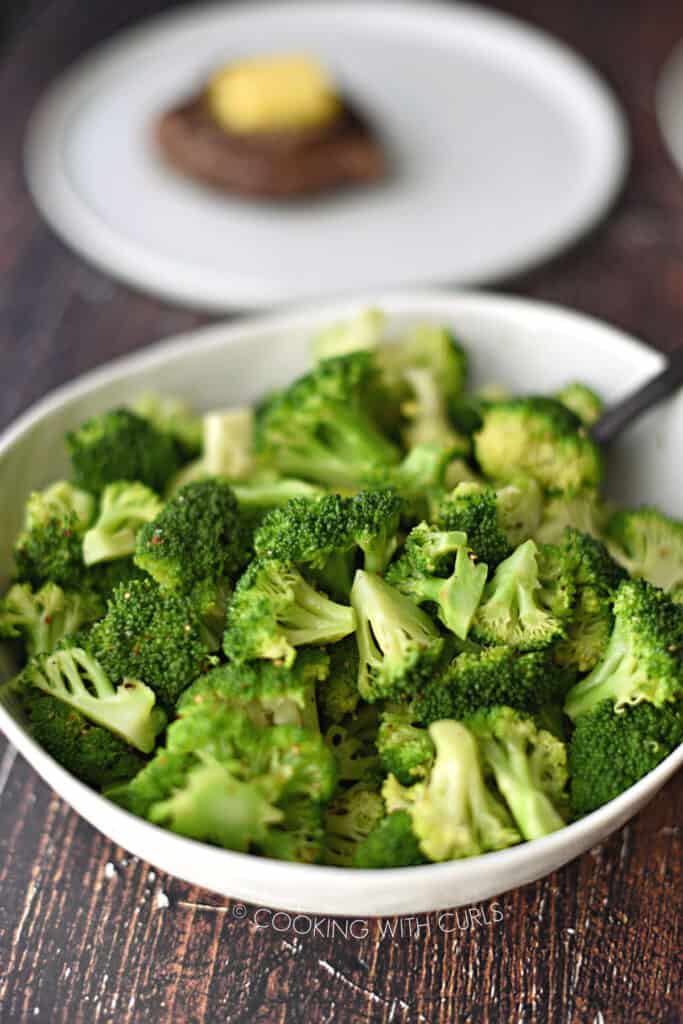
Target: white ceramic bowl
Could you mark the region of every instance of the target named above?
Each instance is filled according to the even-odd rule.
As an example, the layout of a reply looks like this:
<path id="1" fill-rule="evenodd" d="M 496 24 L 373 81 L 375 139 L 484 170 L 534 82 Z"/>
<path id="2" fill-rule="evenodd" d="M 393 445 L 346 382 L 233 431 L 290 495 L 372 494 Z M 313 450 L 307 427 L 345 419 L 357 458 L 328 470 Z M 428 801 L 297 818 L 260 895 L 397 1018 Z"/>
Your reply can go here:
<path id="1" fill-rule="evenodd" d="M 591 815 L 546 838 L 485 856 L 437 865 L 374 872 L 284 863 L 226 851 L 176 836 L 124 812 L 75 779 L 35 744 L 7 708 L 0 707 L 0 727 L 41 776 L 88 821 L 126 848 L 164 870 L 222 894 L 269 907 L 321 914 L 359 916 L 419 913 L 483 900 L 547 874 L 599 842 L 642 808 L 683 763 L 683 745 L 628 792 Z M 85 418 L 150 388 L 181 395 L 201 408 L 250 401 L 299 374 L 307 365 L 308 339 L 317 327 L 356 311 L 357 303 L 345 303 L 194 332 L 102 368 L 55 392 L 19 419 L 0 439 L 0 487 L 3 515 L 0 537 L 0 576 L 7 577 L 11 566 L 11 548 L 27 493 L 67 470 L 61 436 Z M 577 376 L 613 400 L 661 368 L 662 356 L 606 325 L 572 313 L 523 300 L 477 294 L 426 293 L 374 297 L 373 304 L 382 307 L 398 325 L 428 318 L 451 325 L 469 349 L 475 385 L 495 381 L 523 391 L 550 390 Z M 644 418 L 614 449 L 608 485 L 611 496 L 631 503 L 654 502 L 673 515 L 683 513 L 678 480 L 678 453 L 683 442 L 683 397 L 679 397 Z"/>

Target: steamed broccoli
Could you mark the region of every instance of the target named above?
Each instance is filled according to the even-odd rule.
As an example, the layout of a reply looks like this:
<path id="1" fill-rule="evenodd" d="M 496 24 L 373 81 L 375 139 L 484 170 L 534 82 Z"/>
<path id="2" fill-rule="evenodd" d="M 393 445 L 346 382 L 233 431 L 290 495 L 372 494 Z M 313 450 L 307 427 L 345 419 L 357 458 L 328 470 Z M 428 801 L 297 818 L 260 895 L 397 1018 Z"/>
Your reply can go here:
<path id="1" fill-rule="evenodd" d="M 229 485 L 220 479 L 209 479 L 188 484 L 175 494 L 154 519 L 144 525 L 138 534 L 135 559 L 136 564 L 155 578 L 162 588 L 189 591 L 197 584 L 207 580 L 217 583 L 224 578 L 232 578 L 248 559 L 244 534 L 235 497 Z"/>
<path id="2" fill-rule="evenodd" d="M 280 472 L 339 487 L 355 486 L 374 470 L 396 463 L 399 458 L 399 451 L 381 432 L 367 413 L 362 394 L 375 372 L 367 353 L 357 353 L 350 356 L 328 360 L 272 399 L 260 410 L 256 428 L 256 451 Z"/>
<path id="3" fill-rule="evenodd" d="M 602 476 L 602 458 L 598 446 L 587 434 L 579 419 L 556 399 L 535 396 L 524 398 L 516 398 L 492 404 L 485 410 L 482 427 L 474 436 L 476 457 L 484 473 L 493 479 L 508 480 L 521 473 L 534 477 L 549 492 L 575 492 L 583 488 L 598 486 Z"/>
<path id="4" fill-rule="evenodd" d="M 431 518 L 431 511 L 443 498 L 447 477 L 454 464 L 454 449 L 436 444 L 423 444 L 411 449 L 399 464 L 383 467 L 367 474 L 364 478 L 364 486 L 371 490 L 394 490 L 403 501 L 402 517 L 411 523 L 419 522 L 426 518 Z M 456 457 L 455 463 L 461 463 Z"/>
<path id="5" fill-rule="evenodd" d="M 536 481 L 529 477 L 518 477 L 498 489 L 474 482 L 461 482 L 445 497 L 436 510 L 436 521 L 443 530 L 459 530 L 467 534 L 469 545 L 481 560 L 493 570 L 521 542 L 533 536 L 540 522 L 542 503 L 542 493 Z"/>
<path id="6" fill-rule="evenodd" d="M 202 623 L 200 611 L 191 597 L 162 591 L 152 579 L 145 578 L 117 585 L 109 599 L 106 616 L 92 627 L 89 642 L 94 654 L 111 677 L 119 679 L 127 677 L 139 679 L 156 692 L 163 707 L 172 708 L 181 692 L 200 674 L 212 664 L 211 647 Z"/>
<path id="7" fill-rule="evenodd" d="M 279 821 L 272 823 L 258 845 L 258 854 L 276 859 L 304 863 L 317 863 L 322 860 L 324 849 L 324 821 L 322 805 L 305 797 L 298 797 L 282 801 L 279 806 L 282 815 Z"/>
<path id="8" fill-rule="evenodd" d="M 370 705 L 362 705 L 328 728 L 325 734 L 325 741 L 334 754 L 337 770 L 337 775 L 340 783 L 354 783 L 358 782 L 373 783 L 380 777 L 380 763 L 376 745 L 378 726 L 378 716 L 377 709 Z"/>
<path id="9" fill-rule="evenodd" d="M 359 665 L 358 646 L 354 635 L 329 646 L 329 675 L 318 689 L 318 704 L 323 718 L 329 723 L 338 723 L 347 715 L 356 711 L 360 697 L 358 686 Z"/>
<path id="10" fill-rule="evenodd" d="M 403 555 L 390 568 L 387 574 L 387 581 L 419 604 L 427 603 L 436 606 L 439 618 L 446 627 L 462 640 L 466 638 L 483 593 L 488 571 L 486 565 L 477 561 L 477 557 L 469 548 L 467 535 L 457 531 L 446 532 L 423 523 L 413 529 L 407 538 Z"/>
<path id="11" fill-rule="evenodd" d="M 179 468 L 182 461 L 172 436 L 158 429 L 148 420 L 126 408 L 118 408 L 93 417 L 65 436 L 70 457 L 75 485 L 92 494 L 100 494 L 108 484 L 121 480 L 138 481 L 160 493 Z"/>
<path id="12" fill-rule="evenodd" d="M 352 633 L 355 628 L 355 616 L 352 608 L 334 602 L 310 585 L 293 565 L 274 559 L 258 559 L 252 562 L 238 583 L 228 609 L 228 621 L 224 639 L 224 651 L 228 657 L 240 663 L 251 658 L 282 660 L 288 667 L 294 662 L 297 647 L 308 644 L 323 644 L 333 643 Z"/>
<path id="13" fill-rule="evenodd" d="M 358 688 L 362 698 L 373 702 L 381 698 L 399 699 L 414 692 L 422 681 L 433 673 L 444 653 L 444 641 L 431 619 L 408 598 L 374 574 L 358 569 L 351 593 L 351 602 L 356 615 L 356 631 L 360 660 Z"/>
<path id="14" fill-rule="evenodd" d="M 384 814 L 384 808 L 382 798 L 378 792 L 360 783 L 348 789 L 339 791 L 332 799 L 326 810 L 324 818 L 325 830 L 323 862 L 330 865 L 353 867 L 359 845 L 369 836 Z"/>
<path id="15" fill-rule="evenodd" d="M 291 500 L 302 499 L 313 501 L 326 494 L 322 488 L 303 480 L 287 477 L 278 477 L 272 474 L 261 473 L 243 481 L 231 481 L 231 485 L 241 511 L 254 516 L 288 504 Z"/>
<path id="16" fill-rule="evenodd" d="M 520 841 L 520 837 L 505 806 L 485 779 L 477 742 L 471 731 L 462 723 L 447 720 L 431 724 L 429 733 L 437 752 L 428 780 L 404 789 L 390 774 L 382 790 L 389 814 L 400 809 L 407 811 L 423 854 L 433 862 L 478 855 L 487 851 L 502 849 Z"/>
<path id="17" fill-rule="evenodd" d="M 441 673 L 426 681 L 411 705 L 415 720 L 426 724 L 443 719 L 451 718 L 462 720 L 479 709 L 503 705 L 534 713 L 549 704 L 561 701 L 575 677 L 555 663 L 552 650 L 521 652 L 509 647 L 489 647 L 478 650 L 461 652 Z"/>
<path id="18" fill-rule="evenodd" d="M 569 746 L 569 770 L 571 782 L 571 802 L 574 813 L 578 815 L 586 814 L 615 798 L 654 768 L 683 741 L 683 707 L 680 701 L 657 707 L 645 702 L 615 710 L 613 700 L 607 699 L 596 704 L 591 710 L 578 716 Z"/>
<path id="19" fill-rule="evenodd" d="M 468 720 L 467 725 L 477 739 L 482 758 L 487 768 L 493 773 L 497 786 L 511 811 L 521 835 L 528 840 L 539 838 L 565 826 L 567 814 L 567 753 L 564 744 L 548 732 L 537 727 L 532 719 L 508 707 L 496 707 L 478 713 Z"/>
<path id="20" fill-rule="evenodd" d="M 138 415 L 149 421 L 159 431 L 171 436 L 179 449 L 182 457 L 187 460 L 191 459 L 199 455 L 202 445 L 202 422 L 200 417 L 194 413 L 191 406 L 178 397 L 165 396 L 152 392 L 144 392 L 132 404 L 132 409 Z"/>
<path id="21" fill-rule="evenodd" d="M 421 367 L 412 367 L 404 371 L 403 376 L 410 390 L 410 395 L 401 403 L 401 411 L 407 423 L 402 430 L 402 438 L 405 445 L 409 449 L 422 444 L 435 444 L 450 448 L 464 456 L 469 455 L 470 443 L 466 436 L 459 433 L 448 419 L 446 399 L 441 389 L 441 382 L 430 369 Z"/>
<path id="22" fill-rule="evenodd" d="M 559 544 L 567 526 L 597 538 L 602 536 L 608 515 L 606 507 L 602 502 L 596 490 L 588 488 L 575 493 L 550 496 L 543 507 L 541 520 L 533 534 L 533 539 L 540 543 Z"/>
<path id="23" fill-rule="evenodd" d="M 553 396 L 575 414 L 584 425 L 589 427 L 599 419 L 603 410 L 603 401 L 595 392 L 586 385 L 580 382 L 575 381 L 567 384 Z"/>
<path id="24" fill-rule="evenodd" d="M 33 492 L 28 499 L 25 511 L 24 527 L 15 544 L 14 553 L 19 580 L 26 581 L 37 587 L 46 582 L 54 582 L 65 587 L 77 587 L 83 583 L 84 567 L 82 556 L 82 538 L 91 521 L 95 505 L 93 497 L 64 481 L 59 481 L 41 492 Z"/>
<path id="25" fill-rule="evenodd" d="M 634 511 L 624 511 L 616 513 L 607 525 L 606 536 L 611 554 L 633 577 L 642 578 L 666 591 L 675 591 L 683 585 L 683 522 L 671 519 L 651 507 Z"/>
<path id="26" fill-rule="evenodd" d="M 23 637 L 26 651 L 29 656 L 52 651 L 65 636 L 76 633 L 102 615 L 104 611 L 103 603 L 97 595 L 86 590 L 79 592 L 65 591 L 55 583 L 46 583 L 35 593 L 29 584 L 14 584 L 0 602 L 0 638 L 10 638 Z"/>
<path id="27" fill-rule="evenodd" d="M 74 709 L 94 724 L 106 729 L 142 753 L 149 753 L 154 747 L 156 735 L 165 725 L 165 716 L 155 705 L 155 696 L 152 690 L 137 679 L 125 676 L 110 678 L 104 668 L 90 652 L 75 643 L 66 643 L 52 653 L 34 655 L 12 685 L 20 689 L 28 687 L 40 690 Z"/>
<path id="28" fill-rule="evenodd" d="M 487 585 L 473 624 L 473 637 L 480 642 L 495 645 L 508 645 L 525 651 L 547 647 L 564 634 L 563 623 L 553 611 L 557 590 L 551 587 L 549 592 L 542 584 L 539 571 L 539 550 L 532 540 L 528 540 L 517 548 L 509 557 L 499 564 L 493 578 Z"/>
<path id="29" fill-rule="evenodd" d="M 683 609 L 670 600 L 664 592 L 643 581 L 625 581 L 619 586 L 614 603 L 614 626 L 603 657 L 590 674 L 579 681 L 568 693 L 565 705 L 565 713 L 574 720 L 594 709 L 605 700 L 611 700 L 616 710 L 645 701 L 660 706 L 680 698 L 683 692 Z"/>
<path id="30" fill-rule="evenodd" d="M 101 496 L 97 519 L 84 535 L 82 553 L 84 562 L 87 566 L 132 555 L 135 550 L 137 534 L 141 527 L 155 518 L 162 510 L 162 502 L 154 492 L 142 483 L 119 481 L 105 487 Z"/>
<path id="31" fill-rule="evenodd" d="M 393 774 L 401 783 L 407 785 L 428 774 L 434 755 L 434 746 L 427 730 L 415 724 L 416 718 L 409 707 L 389 704 L 382 710 L 376 740 L 377 748 L 383 769 L 387 773 Z"/>
<path id="32" fill-rule="evenodd" d="M 403 809 L 384 816 L 364 838 L 359 841 L 354 851 L 353 866 L 357 868 L 376 869 L 382 868 L 407 867 L 426 863 L 427 860 L 421 850 L 413 829 L 409 813 Z"/>

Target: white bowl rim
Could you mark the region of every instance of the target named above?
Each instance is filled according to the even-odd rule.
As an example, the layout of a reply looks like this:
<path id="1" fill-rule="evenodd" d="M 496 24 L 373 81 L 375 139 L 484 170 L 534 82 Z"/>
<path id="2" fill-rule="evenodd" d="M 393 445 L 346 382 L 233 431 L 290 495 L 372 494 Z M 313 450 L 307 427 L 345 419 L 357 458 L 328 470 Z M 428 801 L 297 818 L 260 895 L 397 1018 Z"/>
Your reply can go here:
<path id="1" fill-rule="evenodd" d="M 172 833 L 126 811 L 73 776 L 40 746 L 0 703 L 0 727 L 10 741 L 49 785 L 54 777 L 68 789 L 73 789 L 87 802 L 105 802 L 117 834 L 126 834 L 128 821 L 162 843 L 172 843 L 190 862 L 200 849 L 202 857 L 214 860 L 228 872 L 247 865 L 263 864 L 272 882 L 283 887 L 298 882 L 309 874 L 349 892 L 381 877 L 383 885 L 405 883 L 407 878 L 418 885 L 424 878 L 451 880 L 460 872 L 470 874 L 478 868 L 518 868 L 532 854 L 552 854 L 600 829 L 627 814 L 631 805 L 637 806 L 639 797 L 651 790 L 653 795 L 683 764 L 683 743 L 645 777 L 607 804 L 550 835 L 501 850 L 463 859 L 400 868 L 378 869 L 356 869 L 281 861 L 219 848 Z M 484 306 L 504 314 L 560 317 L 565 323 L 600 331 L 615 343 L 649 359 L 654 371 L 664 363 L 664 356 L 628 334 L 597 319 L 551 303 L 493 293 L 434 289 L 412 292 L 391 292 L 311 305 L 287 311 L 215 324 L 184 332 L 132 354 L 111 361 L 50 392 L 17 418 L 0 436 L 0 457 L 38 420 L 69 401 L 129 373 L 130 369 L 158 363 L 190 343 L 229 345 L 246 334 L 272 329 L 282 331 L 311 327 L 313 322 L 344 317 L 360 307 L 370 306 L 384 309 L 391 315 L 411 312 L 417 307 L 429 307 L 434 318 L 457 304 L 459 308 Z"/>

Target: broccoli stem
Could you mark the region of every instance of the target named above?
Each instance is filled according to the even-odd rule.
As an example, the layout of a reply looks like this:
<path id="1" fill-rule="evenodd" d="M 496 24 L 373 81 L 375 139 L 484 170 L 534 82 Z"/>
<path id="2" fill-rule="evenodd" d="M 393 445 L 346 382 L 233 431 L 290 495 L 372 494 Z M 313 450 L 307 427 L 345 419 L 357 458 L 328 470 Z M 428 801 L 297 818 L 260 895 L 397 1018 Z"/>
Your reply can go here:
<path id="1" fill-rule="evenodd" d="M 294 590 L 294 601 L 284 614 L 281 621 L 281 625 L 289 642 L 294 645 L 334 643 L 353 633 L 356 623 L 355 614 L 352 608 L 334 602 L 302 580 L 296 582 Z"/>
<path id="2" fill-rule="evenodd" d="M 481 738 L 480 742 L 484 758 L 492 768 L 498 787 L 504 797 L 523 836 L 528 840 L 536 839 L 564 827 L 565 823 L 545 793 L 539 789 L 533 777 L 528 754 L 521 743 L 513 738 L 509 740 Z"/>

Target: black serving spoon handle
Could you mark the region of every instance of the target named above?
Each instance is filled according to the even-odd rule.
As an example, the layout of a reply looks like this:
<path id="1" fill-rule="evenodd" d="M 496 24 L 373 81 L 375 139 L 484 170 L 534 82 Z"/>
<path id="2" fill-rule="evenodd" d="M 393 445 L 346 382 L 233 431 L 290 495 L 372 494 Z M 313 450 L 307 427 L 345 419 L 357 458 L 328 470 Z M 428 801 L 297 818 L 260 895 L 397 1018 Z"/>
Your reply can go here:
<path id="1" fill-rule="evenodd" d="M 670 356 L 667 366 L 658 374 L 635 391 L 607 409 L 591 428 L 590 433 L 593 439 L 601 444 L 607 444 L 637 419 L 642 414 L 669 396 L 683 384 L 683 348 L 679 348 Z"/>

